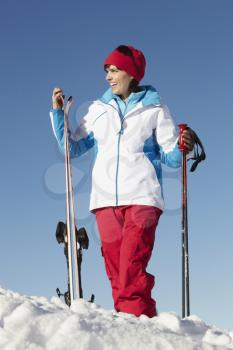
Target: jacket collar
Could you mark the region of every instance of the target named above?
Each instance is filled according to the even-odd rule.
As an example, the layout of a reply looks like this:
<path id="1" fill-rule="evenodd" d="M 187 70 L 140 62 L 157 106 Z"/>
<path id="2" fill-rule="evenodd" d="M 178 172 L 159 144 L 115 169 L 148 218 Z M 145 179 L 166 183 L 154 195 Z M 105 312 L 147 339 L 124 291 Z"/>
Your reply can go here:
<path id="1" fill-rule="evenodd" d="M 143 106 L 151 106 L 149 105 L 157 106 L 161 106 L 161 99 L 157 91 L 154 87 L 147 85 L 145 86 L 140 86 L 140 91 L 131 93 L 127 100 L 127 102 L 134 104 L 141 102 Z M 108 104 L 113 100 L 116 101 L 120 99 L 120 97 L 119 96 L 112 93 L 112 89 L 110 87 L 103 95 L 100 99 L 101 102 Z"/>

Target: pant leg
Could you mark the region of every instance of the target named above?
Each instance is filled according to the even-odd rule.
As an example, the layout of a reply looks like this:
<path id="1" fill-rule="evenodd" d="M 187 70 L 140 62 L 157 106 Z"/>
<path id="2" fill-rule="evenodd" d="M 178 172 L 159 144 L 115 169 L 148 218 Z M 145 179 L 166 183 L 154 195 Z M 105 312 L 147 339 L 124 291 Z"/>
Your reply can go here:
<path id="1" fill-rule="evenodd" d="M 118 311 L 131 313 L 137 316 L 144 314 L 150 317 L 156 316 L 156 303 L 151 296 L 151 292 L 154 285 L 154 276 L 146 272 L 146 268 L 152 253 L 155 237 L 155 231 L 159 218 L 161 214 L 161 210 L 155 207 L 142 205 L 133 205 L 128 207 L 125 213 L 125 219 L 123 231 L 123 235 L 121 243 L 119 269 L 119 282 L 117 299 L 115 305 Z"/>
<path id="2" fill-rule="evenodd" d="M 115 309 L 118 311 L 116 302 L 117 303 L 119 291 L 119 272 L 120 252 L 124 222 L 124 218 L 122 212 L 116 207 L 107 207 L 98 209 L 95 212 L 98 229 L 100 234 L 101 242 L 101 249 L 104 259 L 106 272 L 111 284 L 112 290 L 112 294 L 114 302 Z"/>
<path id="3" fill-rule="evenodd" d="M 154 285 L 154 277 L 145 271 L 151 255 L 154 243 L 155 231 L 161 212 L 158 208 L 147 206 L 133 205 L 131 206 L 109 207 L 96 210 L 95 214 L 102 244 L 102 253 L 104 257 L 106 272 L 111 283 L 115 309 L 119 311 L 131 313 L 137 315 L 145 314 L 152 318 L 156 313 L 156 306 L 155 302 L 151 297 L 151 291 Z"/>

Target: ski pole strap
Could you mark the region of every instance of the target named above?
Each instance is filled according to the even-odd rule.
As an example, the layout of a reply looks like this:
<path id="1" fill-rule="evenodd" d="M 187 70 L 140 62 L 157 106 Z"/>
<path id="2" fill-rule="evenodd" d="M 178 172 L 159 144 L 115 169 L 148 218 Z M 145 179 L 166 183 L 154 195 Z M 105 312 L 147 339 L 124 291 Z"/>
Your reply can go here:
<path id="1" fill-rule="evenodd" d="M 191 132 L 194 139 L 194 156 L 188 159 L 189 160 L 194 160 L 194 161 L 190 169 L 190 172 L 194 172 L 200 162 L 205 160 L 206 158 L 206 154 L 203 145 L 201 141 L 197 135 L 194 130 L 189 127 L 186 128 Z"/>

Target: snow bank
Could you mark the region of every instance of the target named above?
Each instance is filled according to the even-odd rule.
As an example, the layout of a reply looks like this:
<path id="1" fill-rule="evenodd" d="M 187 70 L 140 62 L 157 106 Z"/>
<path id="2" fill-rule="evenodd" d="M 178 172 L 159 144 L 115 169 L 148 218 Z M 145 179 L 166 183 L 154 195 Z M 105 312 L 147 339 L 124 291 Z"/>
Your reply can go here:
<path id="1" fill-rule="evenodd" d="M 174 313 L 162 313 L 157 317 L 150 319 L 144 315 L 138 318 L 132 315 L 116 312 L 112 310 L 105 310 L 96 305 L 83 300 L 76 301 L 70 309 L 57 297 L 52 298 L 51 303 L 45 297 L 28 297 L 0 288 L 0 350 L 7 350 L 131 350 L 180 350 L 216 350 L 233 349 L 233 332 L 227 332 L 207 325 L 195 315 L 182 320 Z"/>

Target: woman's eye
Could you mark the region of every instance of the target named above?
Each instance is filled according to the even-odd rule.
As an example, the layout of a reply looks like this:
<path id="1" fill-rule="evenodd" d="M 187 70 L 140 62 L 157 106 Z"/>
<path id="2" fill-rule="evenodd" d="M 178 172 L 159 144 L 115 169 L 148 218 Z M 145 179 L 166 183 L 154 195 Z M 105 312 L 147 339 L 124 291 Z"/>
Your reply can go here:
<path id="1" fill-rule="evenodd" d="M 110 71 L 110 73 L 116 73 L 120 71 L 117 69 L 106 69 L 105 72 L 107 75 Z"/>

